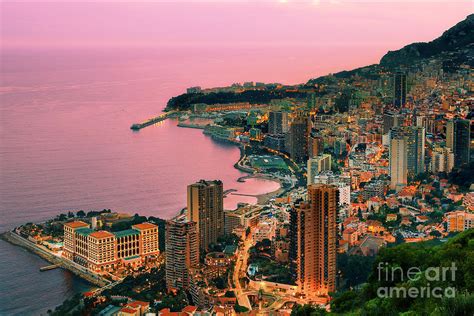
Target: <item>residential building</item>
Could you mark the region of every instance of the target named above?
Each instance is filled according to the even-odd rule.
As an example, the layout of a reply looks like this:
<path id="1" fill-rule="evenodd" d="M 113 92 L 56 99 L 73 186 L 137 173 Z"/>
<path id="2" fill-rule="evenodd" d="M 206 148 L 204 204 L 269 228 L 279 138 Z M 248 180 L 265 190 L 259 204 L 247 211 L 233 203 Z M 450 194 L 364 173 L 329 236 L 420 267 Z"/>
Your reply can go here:
<path id="1" fill-rule="evenodd" d="M 431 167 L 431 172 L 435 173 L 444 172 L 448 173 L 451 172 L 454 166 L 454 155 L 451 149 L 447 147 L 437 147 L 433 149 L 430 167 Z"/>
<path id="2" fill-rule="evenodd" d="M 268 134 L 283 134 L 288 132 L 288 112 L 282 111 L 270 111 L 269 113 L 268 130 Z"/>
<path id="3" fill-rule="evenodd" d="M 318 156 L 308 159 L 307 164 L 307 184 L 309 185 L 313 183 L 314 183 L 314 177 L 320 174 L 321 172 L 326 171 L 330 171 L 332 166 L 332 158 L 330 154 L 323 154 Z"/>
<path id="4" fill-rule="evenodd" d="M 470 163 L 471 129 L 471 124 L 470 120 L 455 119 L 447 122 L 446 129 L 446 146 L 452 150 L 454 154 L 454 165 L 459 166 Z"/>
<path id="5" fill-rule="evenodd" d="M 390 183 L 390 188 L 398 191 L 402 188 L 407 185 L 407 150 L 406 141 L 404 137 L 398 137 L 390 139 L 389 156 L 389 161 L 390 165 L 389 167 L 391 180 Z"/>
<path id="6" fill-rule="evenodd" d="M 201 180 L 188 186 L 187 193 L 187 216 L 190 221 L 196 222 L 199 236 L 199 244 L 201 249 L 207 250 L 211 243 L 216 243 L 218 238 L 224 234 L 224 221 L 223 198 L 223 185 L 221 181 L 217 180 L 211 181 Z"/>
<path id="7" fill-rule="evenodd" d="M 424 166 L 425 162 L 425 131 L 423 127 L 409 126 L 405 127 L 400 127 L 392 128 L 390 132 L 390 138 L 404 137 L 407 154 L 407 172 L 409 176 L 413 177 L 424 172 L 425 170 Z"/>
<path id="8" fill-rule="evenodd" d="M 294 258 L 296 251 L 296 267 L 297 283 L 300 289 L 307 297 L 320 296 L 327 296 L 328 293 L 335 290 L 336 270 L 336 249 L 337 227 L 336 221 L 338 200 L 338 192 L 337 187 L 331 185 L 317 184 L 313 184 L 308 187 L 308 203 L 301 203 L 298 207 L 294 209 L 294 224 L 296 225 L 297 235 L 291 239 L 293 243 L 290 250 L 290 258 Z"/>
<path id="9" fill-rule="evenodd" d="M 405 73 L 400 72 L 396 72 L 394 76 L 394 94 L 393 105 L 398 108 L 399 108 L 403 107 L 406 103 L 407 87 L 407 78 Z"/>
<path id="10" fill-rule="evenodd" d="M 166 283 L 168 290 L 181 289 L 188 289 L 190 284 L 189 269 L 198 265 L 199 263 L 199 237 L 197 229 L 197 223 L 189 220 L 183 215 L 166 222 Z"/>
<path id="11" fill-rule="evenodd" d="M 291 123 L 290 126 L 288 138 L 288 151 L 290 155 L 291 159 L 298 163 L 306 161 L 308 154 L 308 132 L 309 124 L 308 117 L 303 113 L 298 113 Z"/>
<path id="12" fill-rule="evenodd" d="M 447 222 L 447 228 L 448 232 L 461 232 L 468 229 L 473 228 L 474 228 L 474 213 L 472 213 L 464 211 L 455 211 L 446 214 Z"/>

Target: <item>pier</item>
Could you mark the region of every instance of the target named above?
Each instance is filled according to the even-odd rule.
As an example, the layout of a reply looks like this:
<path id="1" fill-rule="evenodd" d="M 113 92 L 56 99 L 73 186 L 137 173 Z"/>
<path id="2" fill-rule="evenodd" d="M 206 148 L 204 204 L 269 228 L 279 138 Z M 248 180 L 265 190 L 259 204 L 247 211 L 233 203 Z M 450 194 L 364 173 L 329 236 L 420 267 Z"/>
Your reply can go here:
<path id="1" fill-rule="evenodd" d="M 59 268 L 59 264 L 52 264 L 54 265 L 50 265 L 42 267 L 39 269 L 41 272 L 51 270 L 58 268 Z"/>
<path id="2" fill-rule="evenodd" d="M 130 129 L 137 131 L 148 126 L 153 125 L 160 122 L 165 120 L 176 113 L 176 111 L 171 111 L 149 119 L 141 123 L 136 123 L 131 126 Z"/>

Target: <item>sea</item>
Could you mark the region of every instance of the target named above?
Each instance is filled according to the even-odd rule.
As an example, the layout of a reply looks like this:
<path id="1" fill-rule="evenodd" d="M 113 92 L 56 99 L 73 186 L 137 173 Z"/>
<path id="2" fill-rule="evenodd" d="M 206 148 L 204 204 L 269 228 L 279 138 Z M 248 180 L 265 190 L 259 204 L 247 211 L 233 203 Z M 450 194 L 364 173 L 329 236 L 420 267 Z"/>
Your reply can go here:
<path id="1" fill-rule="evenodd" d="M 191 46 L 173 47 L 134 47 L 71 48 L 65 47 L 44 48 L 37 47 L 2 49 L 1 64 L 0 109 L 0 231 L 5 231 L 23 223 L 42 221 L 68 211 L 109 209 L 124 213 L 171 218 L 186 205 L 186 185 L 201 179 L 218 179 L 223 181 L 225 190 L 234 189 L 243 194 L 261 194 L 276 190 L 280 184 L 269 180 L 249 179 L 244 184 L 236 180 L 244 174 L 233 167 L 240 155 L 238 146 L 214 141 L 197 129 L 179 128 L 176 120 L 168 120 L 135 132 L 130 130 L 131 125 L 161 113 L 169 98 L 185 92 L 191 86 L 212 87 L 247 81 L 276 82 L 292 84 L 306 81 L 314 76 L 373 62 L 375 56 L 363 54 L 363 49 L 352 59 L 343 59 L 340 47 L 330 52 L 325 48 L 310 47 L 291 50 L 275 47 L 227 47 Z M 38 272 L 47 262 L 23 249 L 0 240 L 0 315 L 42 315 L 76 293 L 89 290 L 91 285 L 63 269 Z M 226 209 L 235 208 L 238 202 L 256 203 L 256 197 L 230 195 L 225 200 Z M 334 62 L 320 63 L 325 56 Z"/>

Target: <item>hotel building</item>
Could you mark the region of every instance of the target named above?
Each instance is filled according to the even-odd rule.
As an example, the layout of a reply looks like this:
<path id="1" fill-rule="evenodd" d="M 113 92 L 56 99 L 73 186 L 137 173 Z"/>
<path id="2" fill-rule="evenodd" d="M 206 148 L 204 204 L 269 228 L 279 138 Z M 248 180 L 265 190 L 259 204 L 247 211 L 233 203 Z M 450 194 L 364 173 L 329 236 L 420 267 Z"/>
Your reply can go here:
<path id="1" fill-rule="evenodd" d="M 96 273 L 100 273 L 123 266 L 128 267 L 136 267 L 141 265 L 146 257 L 159 254 L 158 241 L 158 229 L 156 225 L 149 223 L 145 223 L 134 225 L 130 229 L 117 232 L 99 231 L 94 231 L 87 223 L 80 221 L 74 221 L 64 224 L 64 246 L 62 256 L 67 259 L 77 263 Z"/>

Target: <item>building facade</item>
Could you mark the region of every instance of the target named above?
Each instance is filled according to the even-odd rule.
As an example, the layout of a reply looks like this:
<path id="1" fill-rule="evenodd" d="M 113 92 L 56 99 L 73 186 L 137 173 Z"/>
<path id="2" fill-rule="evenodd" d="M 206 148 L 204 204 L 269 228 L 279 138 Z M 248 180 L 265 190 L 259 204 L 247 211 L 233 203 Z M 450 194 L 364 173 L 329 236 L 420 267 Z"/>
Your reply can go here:
<path id="1" fill-rule="evenodd" d="M 470 151 L 471 141 L 470 137 L 471 129 L 471 124 L 470 120 L 455 119 L 447 122 L 446 129 L 446 146 L 451 149 L 454 154 L 454 162 L 456 166 L 459 166 L 470 163 Z"/>
<path id="2" fill-rule="evenodd" d="M 298 163 L 306 161 L 308 156 L 308 134 L 309 124 L 308 117 L 302 113 L 299 113 L 293 120 L 290 127 L 288 138 L 288 151 L 290 155 L 291 159 Z"/>
<path id="3" fill-rule="evenodd" d="M 394 96 L 393 105 L 398 108 L 402 107 L 406 104 L 407 86 L 407 79 L 406 74 L 401 72 L 397 72 L 394 76 Z"/>
<path id="4" fill-rule="evenodd" d="M 390 188 L 397 191 L 407 185 L 407 152 L 406 141 L 404 137 L 395 137 L 390 140 L 389 155 L 389 168 L 391 180 L 390 181 Z"/>
<path id="5" fill-rule="evenodd" d="M 271 134 L 283 134 L 288 132 L 288 112 L 280 111 L 270 111 L 269 113 L 268 128 L 268 133 Z"/>
<path id="6" fill-rule="evenodd" d="M 447 228 L 448 232 L 460 232 L 464 231 L 468 229 L 474 228 L 474 213 L 467 212 L 463 211 L 456 211 L 446 214 L 447 222 Z"/>
<path id="7" fill-rule="evenodd" d="M 431 172 L 435 173 L 444 172 L 448 173 L 451 172 L 454 166 L 454 155 L 451 149 L 447 147 L 438 147 L 433 149 L 430 167 L 431 168 Z"/>
<path id="8" fill-rule="evenodd" d="M 330 171 L 332 167 L 332 156 L 329 154 L 323 154 L 309 159 L 308 158 L 307 165 L 307 184 L 309 185 L 313 183 L 314 183 L 315 177 L 324 171 Z"/>
<path id="9" fill-rule="evenodd" d="M 425 164 L 425 130 L 423 127 L 409 126 L 404 127 L 400 127 L 392 128 L 390 132 L 390 137 L 393 138 L 404 137 L 407 154 L 407 172 L 409 176 L 413 177 L 424 172 L 425 170 L 424 166 Z"/>
<path id="10" fill-rule="evenodd" d="M 188 220 L 191 221 L 196 222 L 199 236 L 199 244 L 201 249 L 208 250 L 209 244 L 217 242 L 217 238 L 224 234 L 224 220 L 223 197 L 223 185 L 221 181 L 217 180 L 211 181 L 201 180 L 188 186 L 187 191 L 187 212 Z"/>
<path id="11" fill-rule="evenodd" d="M 190 221 L 184 216 L 180 216 L 167 222 L 166 227 L 166 283 L 168 290 L 185 289 L 189 289 L 190 279 L 189 270 L 199 264 L 199 237 L 197 227 L 197 223 Z"/>
<path id="12" fill-rule="evenodd" d="M 303 202 L 298 204 L 292 211 L 290 215 L 291 225 L 296 233 L 290 232 L 290 260 L 296 260 L 296 277 L 299 290 L 308 297 L 323 296 L 327 296 L 329 292 L 335 291 L 336 279 L 336 250 L 337 228 L 336 218 L 339 195 L 337 187 L 332 185 L 316 184 L 308 186 L 308 203 Z"/>
<path id="13" fill-rule="evenodd" d="M 145 223 L 133 225 L 132 229 L 116 232 L 102 231 L 96 231 L 90 228 L 89 224 L 81 221 L 72 221 L 64 224 L 64 247 L 62 255 L 65 258 L 81 265 L 93 272 L 98 273 L 108 272 L 121 266 L 126 267 L 137 267 L 143 264 L 144 261 L 147 257 L 159 255 L 158 228 L 155 224 Z"/>

